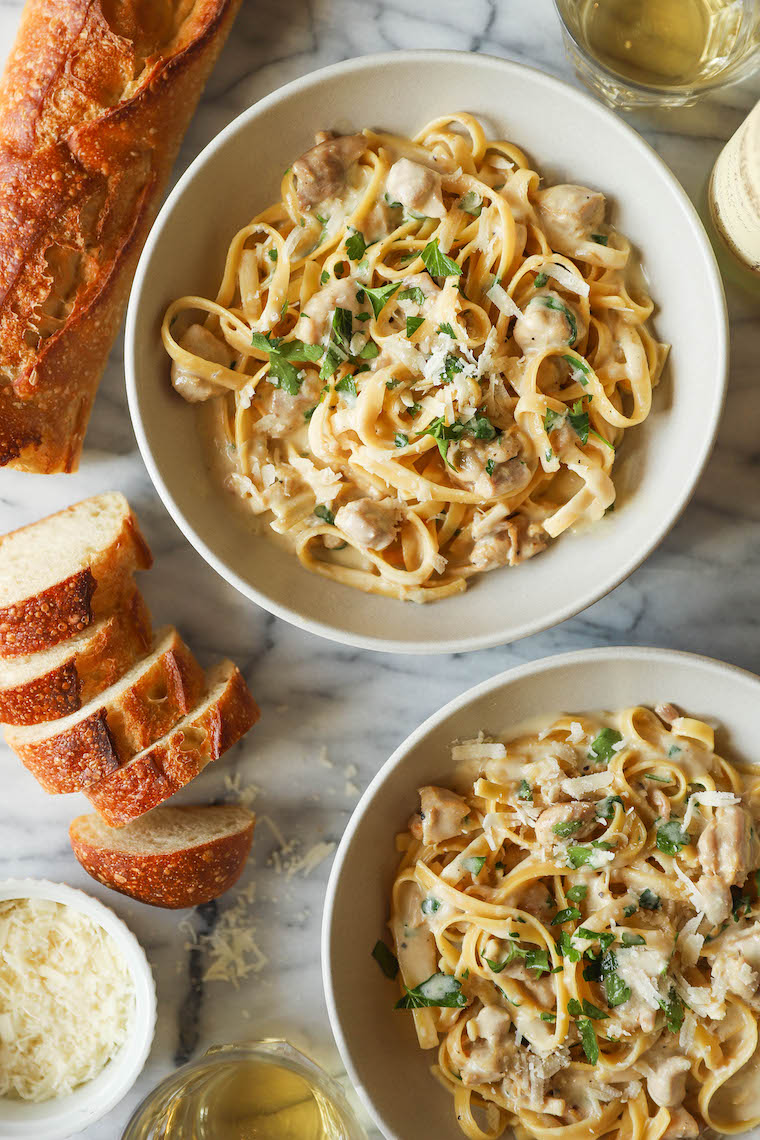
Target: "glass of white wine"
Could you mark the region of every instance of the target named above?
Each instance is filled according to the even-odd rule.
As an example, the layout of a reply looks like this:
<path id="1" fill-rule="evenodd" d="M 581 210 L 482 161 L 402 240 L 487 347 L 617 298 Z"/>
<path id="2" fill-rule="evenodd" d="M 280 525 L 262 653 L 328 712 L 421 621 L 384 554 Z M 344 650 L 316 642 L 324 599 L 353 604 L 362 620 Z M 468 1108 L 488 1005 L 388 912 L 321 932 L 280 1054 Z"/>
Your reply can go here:
<path id="1" fill-rule="evenodd" d="M 284 1040 L 267 1040 L 251 1043 L 211 1047 L 201 1058 L 177 1070 L 157 1086 L 140 1105 L 128 1124 L 121 1140 L 367 1140 L 366 1133 L 354 1115 L 340 1087 L 316 1064 Z"/>
<path id="2" fill-rule="evenodd" d="M 629 109 L 651 106 L 685 106 L 693 103 L 708 90 L 743 78 L 758 65 L 760 42 L 760 0 L 554 0 L 562 24 L 566 50 L 580 78 L 609 105 Z"/>

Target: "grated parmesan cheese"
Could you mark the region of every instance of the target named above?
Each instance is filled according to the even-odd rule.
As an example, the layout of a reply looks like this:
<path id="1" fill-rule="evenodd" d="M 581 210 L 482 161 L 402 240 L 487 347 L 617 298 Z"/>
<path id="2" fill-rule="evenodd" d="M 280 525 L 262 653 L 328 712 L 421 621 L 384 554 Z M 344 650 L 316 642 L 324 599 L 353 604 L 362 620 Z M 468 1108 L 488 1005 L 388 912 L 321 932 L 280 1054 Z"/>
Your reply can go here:
<path id="1" fill-rule="evenodd" d="M 565 266 L 552 263 L 544 263 L 541 268 L 543 273 L 550 277 L 554 278 L 562 287 L 583 297 L 587 297 L 590 291 L 589 284 L 584 279 L 568 270 Z"/>
<path id="2" fill-rule="evenodd" d="M 500 284 L 494 283 L 485 295 L 496 305 L 497 309 L 505 315 L 518 318 L 522 316 L 522 312 L 512 298 Z"/>
<path id="3" fill-rule="evenodd" d="M 738 805 L 741 799 L 732 793 L 706 790 L 700 792 L 696 792 L 689 796 L 682 824 L 683 828 L 687 829 L 694 815 L 697 805 L 700 804 L 711 807 Z"/>
<path id="4" fill-rule="evenodd" d="M 609 787 L 614 781 L 614 772 L 609 770 L 578 777 L 566 777 L 561 780 L 561 787 L 567 794 L 574 798 L 581 798 L 584 794 Z"/>
<path id="5" fill-rule="evenodd" d="M 127 964 L 112 937 L 89 916 L 65 904 L 43 899 L 19 899 L 0 903 L 0 911 L 0 1094 L 40 1103 L 66 1094 L 96 1077 L 121 1048 L 127 1036 L 134 1011 L 134 988 Z"/>
<path id="6" fill-rule="evenodd" d="M 504 743 L 469 740 L 452 746 L 451 752 L 454 763 L 466 761 L 479 761 L 498 760 L 506 758 L 506 749 Z"/>

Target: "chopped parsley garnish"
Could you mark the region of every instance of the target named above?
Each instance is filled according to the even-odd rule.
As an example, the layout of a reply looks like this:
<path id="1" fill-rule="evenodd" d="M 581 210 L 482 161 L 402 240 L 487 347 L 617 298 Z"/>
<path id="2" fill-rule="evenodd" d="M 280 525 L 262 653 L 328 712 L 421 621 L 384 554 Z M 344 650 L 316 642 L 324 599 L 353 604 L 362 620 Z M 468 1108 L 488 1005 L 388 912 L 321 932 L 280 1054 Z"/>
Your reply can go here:
<path id="1" fill-rule="evenodd" d="M 454 330 L 450 323 L 444 322 L 438 326 L 437 332 L 447 335 L 456 340 L 456 335 Z"/>
<path id="2" fill-rule="evenodd" d="M 528 951 L 525 957 L 525 965 L 527 969 L 533 969 L 539 971 L 549 972 L 550 969 L 548 959 L 548 955 L 546 949 L 535 949 Z"/>
<path id="3" fill-rule="evenodd" d="M 527 801 L 532 802 L 533 794 L 531 786 L 525 779 L 522 779 L 519 784 L 517 798 L 522 801 Z"/>
<path id="4" fill-rule="evenodd" d="M 588 441 L 589 429 L 589 413 L 583 409 L 583 402 L 580 400 L 574 403 L 572 411 L 568 413 L 568 418 L 571 425 L 580 439 L 581 444 L 585 445 Z"/>
<path id="5" fill-rule="evenodd" d="M 570 866 L 576 869 L 590 861 L 594 849 L 610 851 L 614 850 L 614 846 L 609 842 L 601 840 L 593 840 L 590 846 L 572 846 L 568 848 L 567 855 Z"/>
<path id="6" fill-rule="evenodd" d="M 618 731 L 608 727 L 604 727 L 591 743 L 591 751 L 593 754 L 593 758 L 607 762 L 615 755 L 614 745 L 618 744 L 623 739 L 622 734 Z"/>
<path id="7" fill-rule="evenodd" d="M 386 390 L 393 390 L 400 385 L 401 381 L 395 378 L 386 382 Z"/>
<path id="8" fill-rule="evenodd" d="M 573 902 L 580 902 L 586 898 L 588 891 L 588 886 L 583 884 L 578 884 L 569 888 L 566 893 L 566 897 Z"/>
<path id="9" fill-rule="evenodd" d="M 445 359 L 443 372 L 441 378 L 445 384 L 453 381 L 455 375 L 463 371 L 463 365 L 459 358 L 452 354 L 448 354 Z"/>
<path id="10" fill-rule="evenodd" d="M 374 341 L 370 340 L 358 353 L 358 357 L 363 360 L 375 359 L 379 354 L 379 347 Z"/>
<path id="11" fill-rule="evenodd" d="M 592 241 L 603 246 L 607 246 L 609 239 L 608 235 L 596 233 L 590 235 Z"/>
<path id="12" fill-rule="evenodd" d="M 370 312 L 361 312 L 356 315 L 357 321 L 364 322 L 370 320 L 372 315 Z"/>
<path id="13" fill-rule="evenodd" d="M 551 921 L 551 925 L 562 925 L 570 921 L 576 921 L 581 918 L 581 912 L 575 907 L 570 907 L 560 910 Z"/>
<path id="14" fill-rule="evenodd" d="M 629 932 L 624 932 L 622 936 L 622 947 L 630 947 L 638 945 L 646 945 L 646 940 L 642 935 L 636 934 L 632 934 Z"/>
<path id="15" fill-rule="evenodd" d="M 591 1020 L 587 1018 L 579 1018 L 576 1022 L 585 1055 L 590 1064 L 596 1065 L 599 1057 L 599 1049 L 595 1031 Z"/>
<path id="16" fill-rule="evenodd" d="M 658 895 L 649 888 L 645 888 L 639 896 L 639 905 L 642 909 L 649 910 L 657 910 L 660 906 L 660 899 Z"/>
<path id="17" fill-rule="evenodd" d="M 316 410 L 317 404 L 308 409 L 304 411 L 304 418 L 307 422 L 310 421 L 313 415 Z"/>
<path id="18" fill-rule="evenodd" d="M 423 915 L 429 915 L 435 913 L 440 909 L 441 904 L 439 900 L 432 896 L 428 896 L 422 901 L 421 908 Z"/>
<path id="19" fill-rule="evenodd" d="M 691 841 L 691 836 L 683 830 L 679 820 L 673 819 L 661 825 L 656 831 L 656 846 L 659 851 L 669 855 L 674 856 L 684 847 L 689 845 Z"/>
<path id="20" fill-rule="evenodd" d="M 564 838 L 573 835 L 583 826 L 583 820 L 570 820 L 558 822 L 552 826 L 552 833 L 559 837 Z"/>
<path id="21" fill-rule="evenodd" d="M 432 277 L 441 276 L 461 276 L 462 268 L 456 262 L 441 251 L 439 247 L 439 239 L 435 238 L 425 246 L 421 254 L 422 260 Z"/>
<path id="22" fill-rule="evenodd" d="M 471 190 L 466 192 L 457 203 L 459 209 L 476 218 L 480 216 L 483 206 L 483 201 L 476 192 Z"/>
<path id="23" fill-rule="evenodd" d="M 499 973 L 513 960 L 516 955 L 514 952 L 515 948 L 510 945 L 508 956 L 503 962 L 499 963 L 485 957 L 484 960 L 493 973 Z"/>
<path id="24" fill-rule="evenodd" d="M 346 240 L 345 244 L 348 257 L 354 261 L 360 261 L 364 255 L 367 247 L 362 233 L 354 229 L 351 234 Z"/>
<path id="25" fill-rule="evenodd" d="M 477 876 L 484 867 L 486 860 L 486 856 L 473 856 L 460 860 L 460 865 L 464 871 L 470 872 L 473 876 Z"/>
<path id="26" fill-rule="evenodd" d="M 274 262 L 278 261 L 278 253 L 277 249 L 273 248 L 267 251 L 267 255 L 270 260 Z"/>
<path id="27" fill-rule="evenodd" d="M 404 433 L 400 432 L 395 432 L 394 443 L 397 448 L 404 447 L 408 445 L 409 441 L 408 435 Z"/>
<path id="28" fill-rule="evenodd" d="M 749 895 L 743 893 L 740 887 L 734 885 L 730 887 L 732 900 L 732 912 L 735 923 L 738 923 L 742 917 L 750 913 L 751 909 L 751 901 Z"/>
<path id="29" fill-rule="evenodd" d="M 384 286 L 377 288 L 372 288 L 364 287 L 363 291 L 369 300 L 375 317 L 377 318 L 390 297 L 400 288 L 400 282 L 392 282 Z"/>
<path id="30" fill-rule="evenodd" d="M 371 953 L 385 975 L 387 977 L 392 980 L 396 978 L 399 968 L 398 960 L 389 948 L 382 940 L 378 940 L 375 945 Z"/>
<path id="31" fill-rule="evenodd" d="M 461 1008 L 467 1004 L 467 997 L 461 993 L 461 982 L 452 976 L 438 972 L 411 990 L 405 986 L 405 994 L 395 1005 L 395 1009 L 412 1009 L 428 1007 Z"/>
<path id="32" fill-rule="evenodd" d="M 595 813 L 598 817 L 608 821 L 612 819 L 615 813 L 615 805 L 618 804 L 624 809 L 624 804 L 622 798 L 616 795 L 612 795 L 604 798 L 596 803 L 595 808 Z"/>
<path id="33" fill-rule="evenodd" d="M 673 782 L 672 778 L 668 776 L 662 776 L 650 773 L 646 773 L 644 778 L 652 781 L 664 784 L 669 784 Z"/>
<path id="34" fill-rule="evenodd" d="M 563 413 L 558 412 L 551 408 L 547 408 L 544 419 L 544 431 L 548 434 L 556 428 L 564 419 Z"/>
<path id="35" fill-rule="evenodd" d="M 436 441 L 443 460 L 453 469 L 447 458 L 449 443 L 460 440 L 464 434 L 472 434 L 475 438 L 489 440 L 495 438 L 496 430 L 489 420 L 484 415 L 476 415 L 465 423 L 457 421 L 450 425 L 446 424 L 444 415 L 434 419 L 422 435 L 431 435 Z"/>
<path id="36" fill-rule="evenodd" d="M 357 391 L 354 379 L 350 376 L 344 376 L 335 386 L 335 390 L 339 392 L 345 393 L 353 397 L 357 397 Z"/>
<path id="37" fill-rule="evenodd" d="M 267 334 L 256 332 L 252 335 L 251 346 L 269 354 L 269 370 L 268 377 L 273 386 L 280 388 L 294 396 L 300 391 L 302 379 L 292 361 L 307 361 L 316 362 L 322 357 L 323 349 L 317 345 L 308 345 L 299 340 L 286 341 L 280 338 L 274 338 Z"/>
<path id="38" fill-rule="evenodd" d="M 668 999 L 659 999 L 659 1005 L 665 1014 L 665 1018 L 667 1029 L 674 1034 L 679 1032 L 683 1023 L 684 1017 L 684 1007 L 680 998 L 674 989 L 671 989 Z"/>
<path id="39" fill-rule="evenodd" d="M 330 275 L 329 271 L 325 269 L 322 272 L 320 276 L 320 282 L 323 286 L 328 283 L 330 279 Z"/>
<path id="40" fill-rule="evenodd" d="M 320 504 L 314 508 L 313 514 L 321 519 L 326 523 L 330 525 L 334 525 L 334 514 L 327 506 Z"/>
<path id="41" fill-rule="evenodd" d="M 610 951 L 603 956 L 600 964 L 603 984 L 608 1005 L 613 1008 L 630 1000 L 631 994 L 630 986 L 617 974 L 617 960 L 614 952 Z"/>
<path id="42" fill-rule="evenodd" d="M 576 1018 L 583 1015 L 594 1020 L 601 1020 L 606 1019 L 610 1016 L 605 1013 L 586 999 L 581 1002 L 574 998 L 570 998 L 567 1005 L 568 1012 L 572 1017 Z"/>
<path id="43" fill-rule="evenodd" d="M 346 276 L 349 271 L 349 266 L 345 261 L 340 261 L 335 264 L 334 275 L 336 279 L 341 279 Z"/>
<path id="44" fill-rule="evenodd" d="M 352 314 L 350 310 L 337 306 L 332 317 L 330 337 L 320 372 L 320 379 L 327 379 L 348 359 L 350 342 L 352 333 Z"/>
<path id="45" fill-rule="evenodd" d="M 556 1022 L 556 1015 L 548 1011 L 543 1011 L 540 1015 L 540 1020 L 547 1022 Z"/>
<path id="46" fill-rule="evenodd" d="M 567 343 L 571 345 L 575 343 L 577 339 L 577 323 L 575 315 L 569 307 L 563 302 L 551 295 L 545 295 L 539 299 L 541 304 L 545 307 L 554 311 L 560 312 L 565 316 L 570 332 L 570 336 Z"/>
<path id="47" fill-rule="evenodd" d="M 672 745 L 669 749 L 667 754 L 669 758 L 681 753 L 682 749 L 676 745 Z M 700 790 L 704 790 L 703 786 Z"/>
<path id="48" fill-rule="evenodd" d="M 488 459 L 485 465 L 485 469 L 486 473 L 489 477 L 493 475 L 494 470 L 495 466 L 495 459 Z"/>
<path id="49" fill-rule="evenodd" d="M 564 930 L 560 932 L 559 950 L 562 956 L 566 958 L 571 962 L 578 962 L 581 957 L 580 951 L 572 945 L 571 936 L 569 932 Z"/>
<path id="50" fill-rule="evenodd" d="M 548 280 L 548 276 L 545 272 L 541 271 L 536 276 L 534 280 L 534 286 L 536 289 L 541 288 L 546 285 Z"/>
<path id="51" fill-rule="evenodd" d="M 425 321 L 425 317 L 415 316 L 406 316 L 406 337 L 409 338 L 416 332 Z"/>
<path id="52" fill-rule="evenodd" d="M 631 917 L 639 909 L 637 905 L 633 904 L 629 904 L 624 907 L 623 912 L 624 917 Z"/>
<path id="53" fill-rule="evenodd" d="M 590 368 L 584 360 L 569 354 L 563 354 L 562 359 L 570 365 L 574 372 L 579 372 L 586 375 L 574 377 L 577 378 L 581 385 L 585 386 L 589 383 L 587 378 L 590 373 Z"/>
<path id="54" fill-rule="evenodd" d="M 413 286 L 402 290 L 398 296 L 398 300 L 409 300 L 420 306 L 424 304 L 426 296 L 423 290 L 418 286 Z"/>

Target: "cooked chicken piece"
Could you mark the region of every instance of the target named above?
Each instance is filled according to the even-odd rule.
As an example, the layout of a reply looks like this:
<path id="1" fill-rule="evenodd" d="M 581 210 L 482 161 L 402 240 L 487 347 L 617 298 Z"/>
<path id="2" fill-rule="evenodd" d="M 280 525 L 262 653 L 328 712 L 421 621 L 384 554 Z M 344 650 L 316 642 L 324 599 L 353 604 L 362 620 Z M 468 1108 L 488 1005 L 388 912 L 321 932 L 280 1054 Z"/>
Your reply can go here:
<path id="1" fill-rule="evenodd" d="M 714 926 L 719 925 L 731 916 L 732 906 L 732 900 L 729 887 L 719 878 L 713 875 L 702 875 L 696 883 L 700 898 L 700 906 L 709 922 Z"/>
<path id="2" fill-rule="evenodd" d="M 574 255 L 579 245 L 588 239 L 590 234 L 597 231 L 603 223 L 606 203 L 603 194 L 584 187 L 570 184 L 560 184 L 536 193 L 535 200 L 539 215 L 547 234 L 552 249 L 570 256 Z"/>
<path id="3" fill-rule="evenodd" d="M 684 1107 L 674 1108 L 670 1115 L 670 1122 L 667 1129 L 663 1134 L 661 1140 L 695 1140 L 699 1135 L 699 1125 L 692 1115 Z"/>
<path id="4" fill-rule="evenodd" d="M 347 173 L 365 149 L 366 141 L 362 134 L 347 136 L 331 137 L 319 142 L 291 165 L 296 178 L 298 202 L 302 209 L 310 209 L 328 198 L 338 196 L 345 187 Z"/>
<path id="5" fill-rule="evenodd" d="M 556 843 L 565 839 L 575 842 L 591 833 L 596 821 L 594 804 L 578 802 L 556 804 L 546 809 L 539 815 L 535 825 L 536 840 L 544 848 L 551 849 Z"/>
<path id="6" fill-rule="evenodd" d="M 677 1055 L 658 1059 L 653 1068 L 646 1074 L 647 1090 L 653 1101 L 660 1107 L 674 1107 L 681 1104 L 685 1096 L 686 1084 L 686 1076 L 690 1069 L 690 1061 L 685 1057 Z"/>
<path id="7" fill-rule="evenodd" d="M 511 1017 L 506 1009 L 493 1005 L 487 1005 L 468 1021 L 466 1029 L 467 1036 L 473 1044 L 470 1050 L 466 1065 L 461 1074 L 463 1082 L 467 1084 L 491 1083 L 499 1080 L 506 1074 L 508 1064 L 515 1049 L 514 1042 L 510 1041 Z"/>
<path id="8" fill-rule="evenodd" d="M 716 876 L 728 886 L 743 884 L 750 870 L 758 864 L 758 845 L 751 818 L 742 805 L 717 806 L 713 818 L 699 837 L 697 849 L 701 866 L 706 874 Z"/>
<path id="9" fill-rule="evenodd" d="M 516 959 L 497 973 L 499 977 L 509 978 L 519 981 L 537 1004 L 545 1008 L 551 1008 L 555 1003 L 555 994 L 554 983 L 549 975 L 537 976 L 535 971 L 530 971 L 521 959 Z M 486 944 L 484 951 L 484 957 L 489 961 L 498 965 L 505 961 L 509 953 L 509 940 L 502 940 L 491 938 Z"/>
<path id="10" fill-rule="evenodd" d="M 195 323 L 189 326 L 178 341 L 181 347 L 199 357 L 216 364 L 230 367 L 234 358 L 232 351 L 226 343 L 217 337 L 201 324 Z M 210 398 L 224 394 L 227 390 L 224 386 L 213 383 L 172 361 L 171 382 L 177 392 L 188 402 L 200 402 Z"/>
<path id="11" fill-rule="evenodd" d="M 669 798 L 661 789 L 655 788 L 649 790 L 649 799 L 654 809 L 660 818 L 666 821 L 670 819 L 671 811 L 671 802 Z"/>
<path id="12" fill-rule="evenodd" d="M 760 934 L 754 929 L 735 933 L 727 932 L 720 940 L 720 947 L 711 964 L 712 980 L 726 986 L 727 991 L 735 994 L 754 1005 L 760 984 Z"/>
<path id="13" fill-rule="evenodd" d="M 470 808 L 461 797 L 447 789 L 435 786 L 426 786 L 419 789 L 421 804 L 420 812 L 414 815 L 409 824 L 415 838 L 420 839 L 428 846 L 460 834 L 463 820 L 470 814 Z"/>
<path id="14" fill-rule="evenodd" d="M 505 565 L 515 566 L 545 549 L 548 541 L 546 533 L 539 524 L 530 522 L 522 516 L 507 520 L 492 531 L 475 542 L 471 555 L 471 561 L 478 569 L 488 570 Z"/>
<path id="15" fill-rule="evenodd" d="M 682 714 L 674 704 L 668 702 L 660 704 L 655 707 L 655 713 L 665 724 L 672 725 L 674 721 L 680 718 Z"/>
<path id="16" fill-rule="evenodd" d="M 454 468 L 452 474 L 456 481 L 486 499 L 514 494 L 528 483 L 531 477 L 531 469 L 520 456 L 520 441 L 513 433 L 504 433 L 491 440 L 483 440 L 465 437 L 449 448 L 448 461 Z"/>
<path id="17" fill-rule="evenodd" d="M 359 498 L 340 507 L 335 516 L 335 524 L 349 538 L 359 545 L 372 550 L 383 550 L 393 543 L 403 513 L 402 506 L 397 500 L 388 498 L 380 500 L 368 498 Z"/>
<path id="18" fill-rule="evenodd" d="M 427 217 L 443 218 L 446 214 L 442 196 L 441 176 L 436 171 L 405 158 L 400 158 L 390 168 L 387 178 L 386 187 L 388 198 L 394 202 L 398 202 L 408 210 Z"/>
<path id="19" fill-rule="evenodd" d="M 305 378 L 297 395 L 292 395 L 282 388 L 272 388 L 262 399 L 264 413 L 261 419 L 254 424 L 253 430 L 273 438 L 283 438 L 305 425 L 305 411 L 315 406 L 319 399 L 321 386 L 317 373 L 312 369 L 305 372 Z"/>
<path id="20" fill-rule="evenodd" d="M 542 351 L 574 345 L 584 340 L 586 333 L 586 324 L 577 307 L 571 302 L 564 299 L 553 289 L 544 289 L 535 294 L 515 322 L 513 333 L 514 339 L 523 354 L 533 351 Z"/>
<path id="21" fill-rule="evenodd" d="M 351 276 L 340 279 L 333 279 L 314 293 L 306 303 L 300 317 L 298 327 L 298 336 L 307 344 L 320 344 L 324 342 L 329 332 L 334 311 L 338 307 L 349 310 L 354 316 L 360 311 L 356 293 L 362 288 Z"/>

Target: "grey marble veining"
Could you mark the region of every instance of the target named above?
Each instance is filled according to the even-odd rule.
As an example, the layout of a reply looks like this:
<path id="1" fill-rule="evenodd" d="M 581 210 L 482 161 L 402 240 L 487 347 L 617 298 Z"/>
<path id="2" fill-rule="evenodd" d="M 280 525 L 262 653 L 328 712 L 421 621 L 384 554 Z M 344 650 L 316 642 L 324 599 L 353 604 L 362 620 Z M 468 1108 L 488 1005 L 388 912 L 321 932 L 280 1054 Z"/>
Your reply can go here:
<path id="1" fill-rule="evenodd" d="M 200 914 L 158 912 L 112 894 L 90 881 L 70 854 L 66 831 L 69 820 L 87 805 L 76 798 L 47 798 L 7 750 L 2 749 L 2 874 L 45 876 L 85 888 L 114 907 L 140 938 L 153 964 L 159 992 L 159 1025 L 150 1061 L 132 1093 L 108 1118 L 81 1134 L 88 1140 L 117 1140 L 133 1106 L 178 1060 L 213 1043 L 284 1034 L 338 1074 L 341 1066 L 329 1032 L 319 973 L 319 928 L 329 858 L 306 876 L 292 859 L 318 842 L 337 843 L 360 792 L 395 746 L 425 717 L 463 689 L 511 665 L 558 651 L 602 644 L 650 644 L 703 652 L 760 672 L 760 494 L 760 389 L 757 364 L 760 326 L 758 301 L 728 286 L 733 352 L 729 396 L 714 453 L 688 510 L 663 544 L 633 576 L 605 599 L 560 627 L 507 648 L 436 658 L 406 658 L 342 648 L 302 633 L 258 610 L 222 582 L 182 538 L 155 495 L 137 450 L 126 409 L 120 345 L 114 349 L 95 409 L 79 474 L 49 478 L 6 472 L 0 473 L 0 528 L 3 532 L 99 490 L 121 488 L 136 508 L 156 557 L 156 568 L 141 581 L 157 622 L 174 621 L 205 662 L 228 654 L 240 663 L 264 712 L 262 722 L 223 764 L 203 775 L 203 797 L 229 796 L 224 775 L 239 773 L 242 785 L 256 784 L 260 820 L 243 887 L 255 881 L 257 894 L 250 911 L 266 965 L 237 988 L 218 981 L 192 987 L 190 972 L 202 973 L 208 961 L 204 950 L 189 951 L 183 919 L 199 930 L 216 916 L 213 907 Z M 564 56 L 551 0 L 247 0 L 186 138 L 175 173 L 179 174 L 205 144 L 240 111 L 285 82 L 327 64 L 359 54 L 408 47 L 453 48 L 487 52 L 532 64 L 575 82 Z M 629 117 L 663 156 L 701 209 L 707 175 L 717 153 L 760 94 L 760 84 L 732 88 L 685 112 Z M 15 32 L 22 0 L 0 2 L 0 48 L 7 54 Z M 301 844 L 283 860 L 293 873 L 283 869 L 278 834 Z"/>

